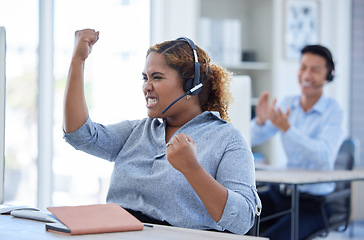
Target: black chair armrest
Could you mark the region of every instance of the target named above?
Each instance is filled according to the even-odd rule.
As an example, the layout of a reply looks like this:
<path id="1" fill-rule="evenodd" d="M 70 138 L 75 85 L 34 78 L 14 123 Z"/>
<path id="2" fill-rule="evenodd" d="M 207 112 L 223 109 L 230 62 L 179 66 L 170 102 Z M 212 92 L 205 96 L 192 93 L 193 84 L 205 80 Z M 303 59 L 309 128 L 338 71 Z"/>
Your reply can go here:
<path id="1" fill-rule="evenodd" d="M 351 190 L 349 189 L 342 189 L 344 190 L 339 190 L 329 194 L 325 196 L 324 196 L 326 201 L 329 202 L 330 202 L 334 201 L 338 199 L 342 199 L 347 197 L 347 198 L 351 196 Z"/>
<path id="2" fill-rule="evenodd" d="M 319 201 L 317 202 L 324 202 L 329 203 L 338 199 L 342 199 L 346 197 L 350 197 L 351 195 L 351 190 L 349 189 L 344 189 L 342 190 L 337 190 L 329 194 L 325 195 L 314 195 L 306 193 L 302 193 L 299 195 L 303 198 Z"/>

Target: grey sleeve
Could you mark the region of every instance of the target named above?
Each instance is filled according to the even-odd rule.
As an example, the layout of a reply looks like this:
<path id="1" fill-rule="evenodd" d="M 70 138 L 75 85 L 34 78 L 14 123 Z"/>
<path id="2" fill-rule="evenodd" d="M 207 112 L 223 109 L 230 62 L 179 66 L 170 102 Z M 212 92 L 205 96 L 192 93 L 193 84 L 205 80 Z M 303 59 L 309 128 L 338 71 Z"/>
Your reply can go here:
<path id="1" fill-rule="evenodd" d="M 130 121 L 125 121 L 115 124 L 105 126 L 101 124 L 94 123 L 89 117 L 86 122 L 78 129 L 71 133 L 64 133 L 64 139 L 77 150 L 80 150 L 90 154 L 113 162 L 124 145 L 131 133 L 133 128 Z"/>

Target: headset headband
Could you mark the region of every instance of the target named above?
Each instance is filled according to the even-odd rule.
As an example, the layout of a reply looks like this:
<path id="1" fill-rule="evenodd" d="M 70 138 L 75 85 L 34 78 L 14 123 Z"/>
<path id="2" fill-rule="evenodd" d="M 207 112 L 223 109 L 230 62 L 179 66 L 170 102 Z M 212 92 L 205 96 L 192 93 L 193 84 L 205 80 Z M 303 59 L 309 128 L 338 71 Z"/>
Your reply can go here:
<path id="1" fill-rule="evenodd" d="M 189 44 L 189 45 L 193 52 L 194 58 L 194 78 L 192 81 L 194 82 L 191 84 L 188 82 L 192 80 L 187 80 L 187 86 L 185 90 L 187 93 L 187 91 L 191 91 L 191 95 L 195 95 L 199 93 L 201 89 L 200 89 L 202 86 L 199 79 L 200 79 L 200 70 L 197 53 L 196 47 L 193 41 L 190 39 L 186 37 L 181 37 L 176 40 L 180 40 L 184 41 Z M 198 86 L 200 86 L 196 89 L 194 89 Z"/>

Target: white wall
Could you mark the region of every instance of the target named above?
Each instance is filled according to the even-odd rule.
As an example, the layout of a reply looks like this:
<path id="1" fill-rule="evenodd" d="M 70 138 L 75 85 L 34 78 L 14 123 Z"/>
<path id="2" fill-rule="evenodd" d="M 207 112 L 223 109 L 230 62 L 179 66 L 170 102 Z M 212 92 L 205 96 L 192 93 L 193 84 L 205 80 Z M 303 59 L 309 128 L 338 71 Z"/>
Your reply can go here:
<path id="1" fill-rule="evenodd" d="M 197 34 L 197 23 L 199 8 L 199 2 L 194 0 L 151 0 L 151 26 L 150 30 L 151 34 L 151 45 L 168 40 L 172 40 L 182 36 L 187 37 L 195 41 Z"/>
<path id="2" fill-rule="evenodd" d="M 348 115 L 350 108 L 350 100 L 349 96 L 350 92 L 350 72 L 351 66 L 350 57 L 351 47 L 350 49 L 351 29 L 351 1 L 343 0 L 336 0 L 336 4 L 334 8 L 330 9 L 326 12 L 329 17 L 326 18 L 331 20 L 325 21 L 325 27 L 333 26 L 332 27 L 331 35 L 327 34 L 327 39 L 323 40 L 328 42 L 328 46 L 332 49 L 334 57 L 336 69 L 335 74 L 334 84 L 326 88 L 327 94 L 335 98 L 339 102 Z M 323 3 L 325 8 L 331 5 L 332 0 L 325 0 Z M 348 119 L 346 119 L 345 126 L 348 131 L 349 125 Z"/>

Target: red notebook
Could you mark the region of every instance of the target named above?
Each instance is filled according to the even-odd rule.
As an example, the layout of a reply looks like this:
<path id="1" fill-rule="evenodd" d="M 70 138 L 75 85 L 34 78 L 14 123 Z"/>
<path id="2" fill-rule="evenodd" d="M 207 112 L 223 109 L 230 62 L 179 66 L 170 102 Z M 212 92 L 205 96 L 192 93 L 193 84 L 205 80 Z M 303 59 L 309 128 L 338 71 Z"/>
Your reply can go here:
<path id="1" fill-rule="evenodd" d="M 143 223 L 117 204 L 113 203 L 109 203 L 107 204 L 86 205 L 80 206 L 73 206 L 51 207 L 46 208 L 63 224 L 46 224 L 46 230 L 72 235 L 87 234 L 103 233 L 116 232 L 143 230 Z"/>

